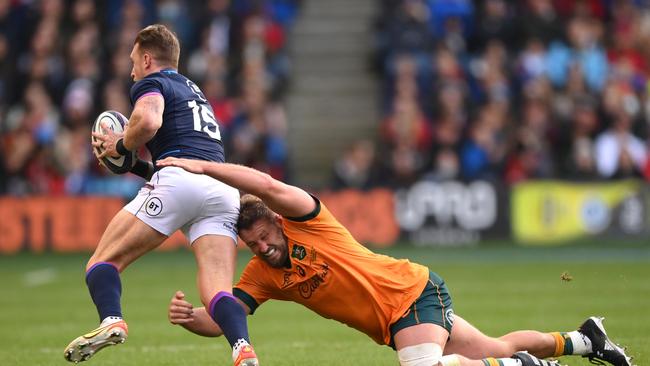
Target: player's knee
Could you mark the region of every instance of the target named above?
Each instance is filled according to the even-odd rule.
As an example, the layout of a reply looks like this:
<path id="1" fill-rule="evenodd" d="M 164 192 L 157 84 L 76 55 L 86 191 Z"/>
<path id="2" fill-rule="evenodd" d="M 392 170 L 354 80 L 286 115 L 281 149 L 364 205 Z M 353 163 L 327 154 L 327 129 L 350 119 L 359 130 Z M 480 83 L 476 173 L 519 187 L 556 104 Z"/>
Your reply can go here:
<path id="1" fill-rule="evenodd" d="M 438 365 L 443 354 L 442 348 L 437 343 L 424 343 L 422 344 L 406 347 L 405 347 L 397 351 L 399 361 L 401 366 L 427 366 Z"/>
<path id="2" fill-rule="evenodd" d="M 518 351 L 523 351 L 527 349 L 519 349 L 516 344 L 513 343 L 508 340 L 505 340 L 500 338 L 495 340 L 494 345 L 492 348 L 491 357 L 509 357 L 513 354 Z"/>

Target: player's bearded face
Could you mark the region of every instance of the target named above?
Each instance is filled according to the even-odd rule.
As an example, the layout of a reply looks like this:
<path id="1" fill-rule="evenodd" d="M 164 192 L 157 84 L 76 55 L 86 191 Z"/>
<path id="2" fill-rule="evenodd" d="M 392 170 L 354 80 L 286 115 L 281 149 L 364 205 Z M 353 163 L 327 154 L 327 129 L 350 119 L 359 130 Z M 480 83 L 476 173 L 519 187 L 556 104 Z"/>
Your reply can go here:
<path id="1" fill-rule="evenodd" d="M 280 268 L 284 267 L 288 260 L 288 250 L 286 238 L 282 232 L 280 223 L 277 221 L 258 220 L 249 230 L 241 230 L 239 234 L 241 238 L 253 252 L 257 256 L 271 266 L 275 268 Z"/>

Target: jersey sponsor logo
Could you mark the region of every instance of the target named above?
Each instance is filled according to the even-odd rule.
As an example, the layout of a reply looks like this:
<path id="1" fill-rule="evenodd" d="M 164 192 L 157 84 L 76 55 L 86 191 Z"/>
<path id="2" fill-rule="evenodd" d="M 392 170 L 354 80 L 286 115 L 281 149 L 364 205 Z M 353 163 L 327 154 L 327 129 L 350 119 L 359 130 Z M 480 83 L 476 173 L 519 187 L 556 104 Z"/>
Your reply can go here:
<path id="1" fill-rule="evenodd" d="M 329 266 L 326 262 L 321 265 L 321 271 L 313 276 L 308 280 L 301 283 L 298 288 L 300 295 L 305 299 L 310 299 L 316 290 L 324 283 L 329 272 Z"/>
<path id="2" fill-rule="evenodd" d="M 303 267 L 299 265 L 296 265 L 296 270 L 298 274 L 302 277 L 303 277 L 307 274 L 306 273 Z"/>
<path id="3" fill-rule="evenodd" d="M 281 287 L 283 289 L 290 286 L 294 283 L 291 279 L 292 272 L 284 272 L 283 279 L 283 283 Z"/>
<path id="4" fill-rule="evenodd" d="M 312 247 L 310 254 L 310 263 L 315 262 L 317 258 L 317 251 Z"/>
<path id="5" fill-rule="evenodd" d="M 157 216 L 162 212 L 163 206 L 162 201 L 157 197 L 150 197 L 145 203 L 145 212 L 150 216 Z"/>
<path id="6" fill-rule="evenodd" d="M 291 257 L 294 258 L 298 258 L 296 259 L 301 260 L 305 258 L 307 254 L 306 249 L 302 246 L 295 244 L 293 245 Z"/>

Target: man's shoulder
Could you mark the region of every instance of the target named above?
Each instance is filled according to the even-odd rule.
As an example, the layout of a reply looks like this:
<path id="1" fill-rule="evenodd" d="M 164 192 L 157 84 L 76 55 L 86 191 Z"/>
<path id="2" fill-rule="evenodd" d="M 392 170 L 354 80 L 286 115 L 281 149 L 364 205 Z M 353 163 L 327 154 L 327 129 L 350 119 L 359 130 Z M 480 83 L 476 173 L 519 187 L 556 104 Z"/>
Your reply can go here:
<path id="1" fill-rule="evenodd" d="M 163 86 L 165 82 L 163 76 L 158 72 L 150 74 L 134 83 L 131 88 L 131 93 L 136 94 L 153 90 L 158 90 L 161 94 L 163 91 Z"/>
<path id="2" fill-rule="evenodd" d="M 152 91 L 158 91 L 166 100 L 185 93 L 184 88 L 190 87 L 186 92 L 191 93 L 195 84 L 190 80 L 184 76 L 172 70 L 174 72 L 167 72 L 164 70 L 152 73 L 132 85 L 132 94 L 137 95 Z"/>
<path id="3" fill-rule="evenodd" d="M 206 101 L 200 89 L 196 83 L 190 79 L 174 70 L 162 70 L 162 71 L 149 75 L 146 79 L 150 77 L 151 83 L 155 83 L 161 86 L 163 95 L 170 94 L 190 99 L 194 98 L 198 98 L 199 100 Z"/>
<path id="4" fill-rule="evenodd" d="M 265 262 L 260 258 L 256 256 L 253 256 L 244 267 L 242 274 L 240 278 L 240 282 L 248 283 L 267 288 L 269 286 L 273 287 L 274 285 L 282 275 L 283 271 L 272 267 Z"/>
<path id="5" fill-rule="evenodd" d="M 256 272 L 265 271 L 269 268 L 272 268 L 269 266 L 262 260 L 258 257 L 254 255 L 251 258 L 245 266 L 244 271 L 247 272 Z"/>
<path id="6" fill-rule="evenodd" d="M 141 84 L 153 84 L 151 83 L 168 84 L 180 83 L 184 84 L 189 83 L 193 83 L 189 79 L 175 70 L 171 69 L 165 69 L 149 74 L 140 80 L 135 83 L 134 86 Z"/>

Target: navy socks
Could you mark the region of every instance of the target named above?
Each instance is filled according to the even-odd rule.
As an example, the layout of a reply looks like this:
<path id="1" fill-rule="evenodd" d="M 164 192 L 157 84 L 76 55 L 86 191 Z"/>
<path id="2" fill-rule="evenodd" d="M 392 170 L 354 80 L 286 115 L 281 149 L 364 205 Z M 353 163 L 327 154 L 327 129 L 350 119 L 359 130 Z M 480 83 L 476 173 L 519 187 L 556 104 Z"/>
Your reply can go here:
<path id="1" fill-rule="evenodd" d="M 209 313 L 212 318 L 219 326 L 222 330 L 230 345 L 233 347 L 239 339 L 243 339 L 250 344 L 246 320 L 246 315 L 242 306 L 237 301 L 232 294 L 222 291 L 216 294 L 210 302 L 209 307 Z"/>
<path id="2" fill-rule="evenodd" d="M 91 297 L 97 308 L 100 318 L 100 322 L 104 319 L 111 316 L 122 317 L 120 301 L 121 293 L 121 283 L 119 273 L 117 269 L 113 264 L 106 262 L 100 262 L 95 264 L 87 271 L 86 280 Z M 244 309 L 230 293 L 221 291 L 214 296 L 209 305 L 209 314 L 222 330 L 232 348 L 238 340 L 242 339 L 250 343 Z"/>
<path id="3" fill-rule="evenodd" d="M 97 308 L 100 318 L 100 322 L 104 319 L 110 316 L 122 317 L 120 301 L 122 288 L 119 272 L 113 263 L 103 262 L 98 262 L 91 267 L 86 273 L 86 281 L 91 297 Z"/>

